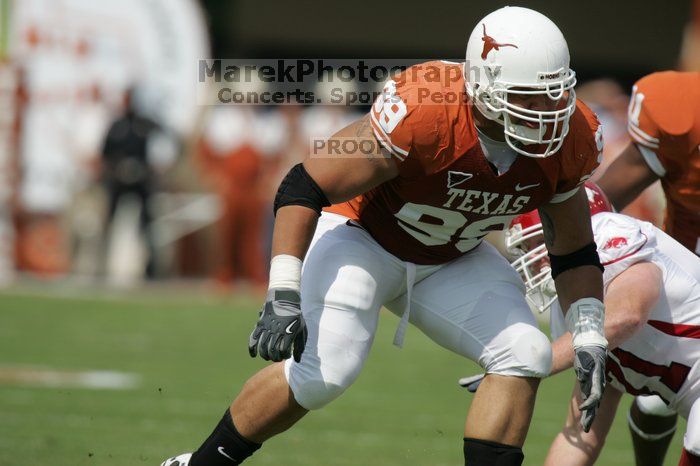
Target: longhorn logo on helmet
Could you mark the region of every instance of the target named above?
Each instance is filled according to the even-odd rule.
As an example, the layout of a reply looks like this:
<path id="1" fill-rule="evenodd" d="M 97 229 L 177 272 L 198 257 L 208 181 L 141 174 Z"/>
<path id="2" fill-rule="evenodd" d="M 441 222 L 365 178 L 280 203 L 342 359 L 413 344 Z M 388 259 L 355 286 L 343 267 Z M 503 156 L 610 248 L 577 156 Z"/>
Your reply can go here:
<path id="1" fill-rule="evenodd" d="M 517 45 L 508 43 L 499 43 L 491 36 L 487 35 L 486 30 L 485 24 L 482 24 L 483 28 L 483 35 L 482 39 L 484 42 L 483 50 L 481 56 L 482 59 L 486 59 L 491 50 L 499 51 L 499 47 L 511 47 L 518 48 Z"/>

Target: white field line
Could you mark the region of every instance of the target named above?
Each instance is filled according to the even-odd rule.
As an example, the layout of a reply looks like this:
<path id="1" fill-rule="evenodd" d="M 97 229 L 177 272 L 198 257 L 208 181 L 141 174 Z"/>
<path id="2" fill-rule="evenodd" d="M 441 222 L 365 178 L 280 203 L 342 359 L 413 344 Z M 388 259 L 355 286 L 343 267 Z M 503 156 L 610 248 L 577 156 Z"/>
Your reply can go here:
<path id="1" fill-rule="evenodd" d="M 15 385 L 52 388 L 77 388 L 92 389 L 125 390 L 137 388 L 140 384 L 140 375 L 114 371 L 80 371 L 58 370 L 46 368 L 32 367 L 0 366 L 0 385 Z"/>

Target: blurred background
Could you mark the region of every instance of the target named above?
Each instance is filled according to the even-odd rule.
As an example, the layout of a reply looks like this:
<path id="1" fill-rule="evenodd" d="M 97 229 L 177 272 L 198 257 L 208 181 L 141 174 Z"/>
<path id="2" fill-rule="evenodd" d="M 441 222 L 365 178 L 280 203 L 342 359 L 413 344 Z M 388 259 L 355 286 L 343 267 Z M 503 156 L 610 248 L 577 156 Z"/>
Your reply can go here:
<path id="1" fill-rule="evenodd" d="M 653 70 L 699 68 L 700 2 L 678 0 L 671 2 L 593 0 L 577 6 L 568 2 L 421 1 L 330 3 L 269 1 L 263 7 L 254 0 L 0 0 L 0 283 L 7 285 L 23 280 L 59 280 L 124 287 L 137 286 L 148 280 L 185 279 L 211 283 L 224 290 L 236 283 L 263 287 L 266 280 L 272 197 L 282 175 L 306 154 L 310 135 L 328 135 L 367 110 L 361 106 L 255 105 L 204 106 L 194 91 L 198 58 L 246 59 L 315 57 L 344 58 L 460 58 L 474 21 L 499 6 L 510 3 L 536 8 L 551 17 L 565 33 L 571 50 L 572 66 L 579 75 L 578 95 L 598 112 L 605 129 L 607 164 L 626 143 L 625 116 L 628 95 L 635 80 Z M 631 208 L 635 215 L 659 223 L 663 206 L 657 186 Z"/>

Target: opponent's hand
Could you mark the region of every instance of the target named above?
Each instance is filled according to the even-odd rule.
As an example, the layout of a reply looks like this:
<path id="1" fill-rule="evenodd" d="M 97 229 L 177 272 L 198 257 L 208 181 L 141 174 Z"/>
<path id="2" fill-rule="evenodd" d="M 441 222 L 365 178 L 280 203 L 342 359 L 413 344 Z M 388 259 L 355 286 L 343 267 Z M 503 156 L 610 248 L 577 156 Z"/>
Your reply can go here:
<path id="1" fill-rule="evenodd" d="M 476 393 L 477 390 L 484 378 L 485 374 L 478 374 L 472 376 L 464 377 L 458 380 L 458 384 L 463 387 L 467 389 L 471 393 Z"/>
<path id="2" fill-rule="evenodd" d="M 587 345 L 574 350 L 575 354 L 574 359 L 574 369 L 580 385 L 583 400 L 579 407 L 581 414 L 581 418 L 580 422 L 584 432 L 589 432 L 594 419 L 604 391 L 606 382 L 605 373 L 605 367 L 607 352 L 605 347 L 594 345 Z"/>
<path id="3" fill-rule="evenodd" d="M 300 309 L 300 296 L 297 291 L 285 289 L 270 289 L 267 295 L 266 302 L 260 312 L 260 316 L 255 328 L 250 336 L 248 347 L 250 355 L 254 357 L 259 354 L 263 359 L 278 362 L 288 358 L 293 354 L 295 361 L 299 362 L 307 341 L 307 328 Z"/>

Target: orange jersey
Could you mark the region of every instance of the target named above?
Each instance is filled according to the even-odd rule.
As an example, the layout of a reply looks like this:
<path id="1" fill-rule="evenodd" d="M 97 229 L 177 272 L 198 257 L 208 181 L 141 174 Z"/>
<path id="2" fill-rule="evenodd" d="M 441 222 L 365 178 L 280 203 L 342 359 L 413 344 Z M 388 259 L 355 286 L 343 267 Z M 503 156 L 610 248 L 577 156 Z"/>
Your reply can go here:
<path id="1" fill-rule="evenodd" d="M 559 152 L 547 158 L 517 157 L 508 171 L 498 176 L 492 169 L 482 150 L 465 89 L 461 64 L 436 61 L 413 66 L 389 83 L 371 110 L 371 121 L 376 138 L 392 155 L 399 167 L 399 176 L 347 202 L 332 206 L 325 210 L 349 217 L 362 225 L 383 248 L 401 259 L 419 264 L 441 264 L 452 260 L 476 247 L 489 231 L 506 229 L 513 217 L 547 203 L 561 201 L 573 194 L 598 165 L 602 148 L 602 132 L 595 114 L 579 101 L 570 121 L 570 130 Z"/>
<path id="2" fill-rule="evenodd" d="M 629 109 L 628 120 L 629 133 L 652 170 L 660 177 L 667 203 L 665 230 L 674 238 L 696 254 L 700 254 L 700 95 L 700 72 L 659 72 L 647 76 L 638 81 L 634 87 Z"/>

